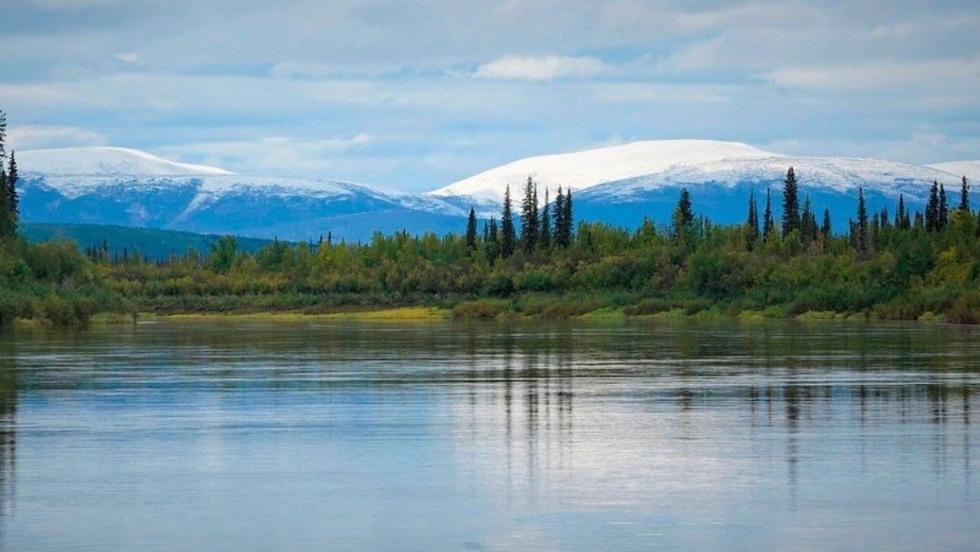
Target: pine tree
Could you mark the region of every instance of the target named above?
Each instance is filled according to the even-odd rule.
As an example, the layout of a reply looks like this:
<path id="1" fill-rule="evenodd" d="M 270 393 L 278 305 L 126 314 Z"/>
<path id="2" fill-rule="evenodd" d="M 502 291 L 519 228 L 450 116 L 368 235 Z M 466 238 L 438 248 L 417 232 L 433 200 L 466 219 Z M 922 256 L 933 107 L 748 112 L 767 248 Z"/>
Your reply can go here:
<path id="1" fill-rule="evenodd" d="M 16 184 L 19 178 L 18 170 L 15 158 L 15 153 L 12 149 L 10 156 L 10 160 L 6 177 L 6 189 L 8 216 L 12 227 L 9 235 L 15 235 L 17 226 L 19 221 L 19 203 L 16 188 Z"/>
<path id="2" fill-rule="evenodd" d="M 966 212 L 970 212 L 969 197 L 969 187 L 966 175 L 963 175 L 962 180 L 960 198 L 959 210 Z"/>
<path id="3" fill-rule="evenodd" d="M 539 236 L 537 196 L 536 186 L 531 177 L 528 177 L 522 204 L 521 227 L 521 238 L 522 246 L 525 252 L 529 253 L 535 250 Z"/>
<path id="4" fill-rule="evenodd" d="M 477 224 L 475 212 L 475 209 L 471 206 L 468 217 L 465 239 L 468 252 L 471 254 L 475 251 L 477 239 Z"/>
<path id="5" fill-rule="evenodd" d="M 938 181 L 934 180 L 930 192 L 925 211 L 924 219 L 925 229 L 929 232 L 934 232 L 939 230 L 939 188 Z"/>
<path id="6" fill-rule="evenodd" d="M 906 229 L 905 225 L 906 213 L 906 209 L 904 203 L 904 195 L 900 194 L 897 210 L 895 218 L 895 227 L 900 230 Z"/>
<path id="7" fill-rule="evenodd" d="M 748 214 L 746 225 L 746 239 L 750 250 L 758 240 L 759 236 L 759 232 L 757 206 L 754 191 L 755 190 L 750 191 Z"/>
<path id="8" fill-rule="evenodd" d="M 868 228 L 868 219 L 865 200 L 863 192 L 863 188 L 859 188 L 858 208 L 857 212 L 858 220 L 856 226 L 856 241 L 858 249 L 862 252 L 868 251 L 868 239 L 869 235 Z"/>
<path id="9" fill-rule="evenodd" d="M 548 188 L 546 186 L 545 193 L 544 204 L 540 212 L 540 219 L 539 223 L 540 227 L 539 244 L 540 248 L 546 250 L 551 247 L 552 230 L 551 227 L 550 201 Z"/>
<path id="10" fill-rule="evenodd" d="M 500 237 L 500 248 L 499 252 L 501 257 L 507 258 L 513 255 L 516 245 L 516 233 L 514 225 L 511 206 L 510 189 L 508 184 L 505 190 L 504 202 L 501 222 Z"/>
<path id="11" fill-rule="evenodd" d="M 500 254 L 500 246 L 498 232 L 498 226 L 495 219 L 492 215 L 487 225 L 487 236 L 486 240 L 487 256 L 488 262 L 492 265 L 499 256 Z"/>
<path id="12" fill-rule="evenodd" d="M 939 203 L 937 225 L 937 230 L 942 231 L 947 227 L 949 220 L 949 211 L 946 194 L 944 189 L 944 185 L 940 183 L 939 194 Z"/>
<path id="13" fill-rule="evenodd" d="M 818 233 L 818 229 L 815 216 L 812 210 L 811 198 L 807 195 L 805 199 L 800 221 L 800 231 L 802 240 L 806 243 L 815 241 Z"/>
<path id="14" fill-rule="evenodd" d="M 566 194 L 564 208 L 565 212 L 564 217 L 564 221 L 565 227 L 563 231 L 566 246 L 570 246 L 574 237 L 574 224 L 573 205 L 572 190 L 570 187 Z"/>
<path id="15" fill-rule="evenodd" d="M 831 219 L 829 208 L 825 208 L 823 216 L 823 222 L 820 231 L 821 236 L 825 242 L 828 242 L 832 234 L 832 230 Z"/>
<path id="16" fill-rule="evenodd" d="M 775 234 L 775 225 L 772 212 L 771 197 L 771 188 L 767 189 L 766 203 L 764 212 L 763 237 L 767 240 Z"/>
<path id="17" fill-rule="evenodd" d="M 682 188 L 678 202 L 672 216 L 672 226 L 673 238 L 678 241 L 685 242 L 689 240 L 694 229 L 694 215 L 689 193 L 686 188 Z"/>
<path id="18" fill-rule="evenodd" d="M 554 205 L 553 220 L 553 227 L 554 242 L 557 247 L 567 247 L 567 243 L 563 241 L 562 230 L 565 225 L 564 221 L 565 213 L 565 197 L 561 186 L 559 186 Z"/>
<path id="19" fill-rule="evenodd" d="M 788 169 L 784 182 L 783 201 L 782 228 L 782 233 L 783 237 L 787 236 L 793 230 L 799 229 L 800 225 L 800 210 L 798 196 L 798 188 L 793 166 Z"/>

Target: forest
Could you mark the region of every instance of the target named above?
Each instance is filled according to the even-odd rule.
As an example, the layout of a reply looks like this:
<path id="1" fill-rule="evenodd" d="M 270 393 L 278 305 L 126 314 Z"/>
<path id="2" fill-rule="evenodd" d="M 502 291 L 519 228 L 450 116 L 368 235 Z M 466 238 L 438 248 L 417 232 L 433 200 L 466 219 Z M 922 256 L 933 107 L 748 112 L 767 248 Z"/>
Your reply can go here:
<path id="1" fill-rule="evenodd" d="M 948 202 L 945 186 L 934 182 L 925 211 L 909 212 L 900 196 L 893 211 L 867 212 L 861 190 L 848 228 L 831 229 L 829 212 L 814 213 L 807 197 L 801 203 L 795 172 L 789 168 L 781 191 L 765 190 L 745 205 L 745 223 L 719 226 L 698 215 L 686 189 L 681 191 L 671 221 L 647 220 L 636 230 L 574 219 L 573 191 L 559 189 L 554 199 L 539 200 L 537 186 L 529 177 L 516 213 L 508 190 L 499 216 L 480 223 L 472 209 L 465 230 L 444 235 L 376 234 L 366 243 L 335 242 L 330 235 L 298 244 L 275 241 L 250 253 L 232 236 L 223 237 L 207 251 L 194 250 L 153 263 L 136 251 L 110 256 L 106 242 L 82 245 L 58 240 L 32 244 L 18 235 L 16 155 L 2 148 L 6 121 L 0 120 L 0 325 L 23 319 L 63 325 L 88 322 L 95 315 L 128 322 L 141 313 L 324 313 L 415 306 L 437 307 L 462 320 L 520 317 L 569 318 L 583 316 L 715 316 L 781 318 L 921 319 L 973 324 L 980 321 L 980 216 L 970 208 L 967 178 L 962 179 L 958 201 Z M 774 201 L 780 201 L 780 219 L 774 219 Z"/>

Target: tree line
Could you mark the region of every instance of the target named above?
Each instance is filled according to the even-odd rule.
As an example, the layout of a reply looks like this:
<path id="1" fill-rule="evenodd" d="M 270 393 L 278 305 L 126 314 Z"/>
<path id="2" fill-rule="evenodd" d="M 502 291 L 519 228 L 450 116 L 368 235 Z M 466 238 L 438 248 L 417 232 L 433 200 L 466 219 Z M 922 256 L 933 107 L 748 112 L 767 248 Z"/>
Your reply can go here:
<path id="1" fill-rule="evenodd" d="M 272 311 L 328 312 L 340 309 L 419 305 L 442 306 L 464 319 L 518 316 L 565 317 L 604 312 L 629 315 L 690 314 L 781 317 L 842 315 L 886 319 L 938 318 L 956 322 L 980 322 L 980 218 L 970 207 L 968 181 L 962 180 L 958 206 L 951 208 L 944 186 L 934 182 L 924 211 L 911 211 L 901 195 L 891 215 L 886 208 L 870 213 L 860 189 L 851 221 L 838 233 L 831 226 L 829 209 L 816 214 L 809 197 L 801 198 L 795 171 L 790 167 L 782 184 L 782 215 L 776 221 L 773 190 L 751 194 L 744 223 L 718 226 L 698 213 L 687 189 L 681 190 L 671 218 L 665 221 L 644 220 L 636 230 L 597 222 L 575 221 L 572 190 L 557 188 L 554 200 L 529 177 L 516 209 L 508 186 L 500 213 L 480 225 L 472 208 L 462 233 L 412 235 L 403 231 L 352 244 L 328 238 L 296 244 L 276 241 L 251 253 L 241 248 L 233 236 L 222 237 L 208 251 L 193 250 L 153 263 L 135 251 L 111 257 L 104 241 L 82 253 L 74 243 L 54 242 L 30 244 L 16 236 L 16 223 L 0 238 L 0 324 L 21 317 L 67 322 L 82 321 L 99 312 L 239 312 Z M 16 165 L 12 155 L 3 162 L 3 221 L 16 221 Z"/>

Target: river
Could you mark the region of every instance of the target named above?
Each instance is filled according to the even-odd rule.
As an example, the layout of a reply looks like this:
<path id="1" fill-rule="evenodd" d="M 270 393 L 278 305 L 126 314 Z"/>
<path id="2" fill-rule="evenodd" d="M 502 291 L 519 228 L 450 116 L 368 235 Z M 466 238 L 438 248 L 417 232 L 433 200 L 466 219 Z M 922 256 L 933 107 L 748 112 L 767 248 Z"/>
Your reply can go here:
<path id="1" fill-rule="evenodd" d="M 0 332 L 0 550 L 357 550 L 374 551 L 489 550 L 713 550 L 976 550 L 980 539 L 980 404 L 980 329 L 956 326 L 831 323 L 654 323 L 583 324 L 262 322 L 232 320 L 207 322 L 168 321 L 72 330 L 14 328 Z"/>

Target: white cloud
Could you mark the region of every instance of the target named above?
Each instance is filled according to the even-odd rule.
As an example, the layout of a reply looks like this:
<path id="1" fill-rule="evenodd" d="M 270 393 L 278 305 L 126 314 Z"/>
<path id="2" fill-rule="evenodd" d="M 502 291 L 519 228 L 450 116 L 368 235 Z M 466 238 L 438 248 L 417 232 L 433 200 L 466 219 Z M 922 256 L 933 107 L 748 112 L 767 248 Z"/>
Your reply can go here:
<path id="1" fill-rule="evenodd" d="M 904 87 L 916 89 L 933 86 L 948 87 L 959 87 L 976 85 L 980 72 L 980 62 L 973 60 L 933 60 L 917 62 L 891 62 L 844 65 L 786 68 L 774 70 L 764 76 L 767 81 L 777 86 L 819 89 L 884 89 L 888 87 Z"/>
<path id="2" fill-rule="evenodd" d="M 62 126 L 45 126 L 26 125 L 22 126 L 11 126 L 9 130 L 9 148 L 17 150 L 26 150 L 50 148 L 67 147 L 100 146 L 108 144 L 108 140 L 104 135 L 88 130 L 74 127 Z"/>
<path id="3" fill-rule="evenodd" d="M 479 67 L 473 76 L 482 79 L 545 81 L 566 78 L 585 78 L 595 76 L 605 72 L 608 68 L 601 60 L 591 57 L 547 56 L 540 57 L 526 56 L 507 56 Z"/>
<path id="4" fill-rule="evenodd" d="M 114 56 L 115 59 L 128 63 L 138 63 L 140 60 L 140 56 L 138 52 L 127 52 L 125 53 L 121 53 Z"/>

